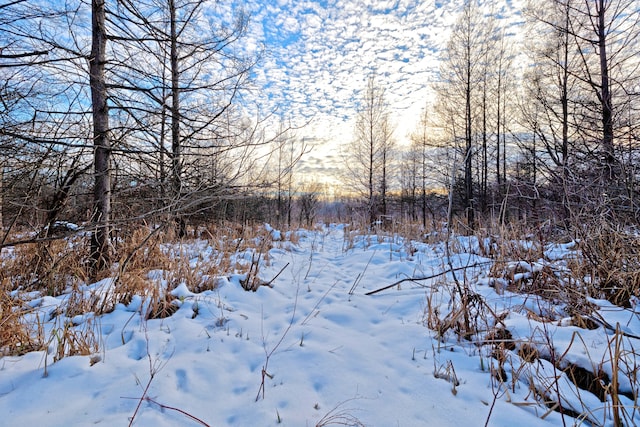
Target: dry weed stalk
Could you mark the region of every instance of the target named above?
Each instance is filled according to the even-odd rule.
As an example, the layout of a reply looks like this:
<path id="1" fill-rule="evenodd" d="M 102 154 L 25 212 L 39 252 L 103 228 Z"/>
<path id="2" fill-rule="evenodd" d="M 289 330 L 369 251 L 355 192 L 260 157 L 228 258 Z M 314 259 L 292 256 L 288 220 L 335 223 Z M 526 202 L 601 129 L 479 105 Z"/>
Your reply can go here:
<path id="1" fill-rule="evenodd" d="M 0 287 L 0 356 L 11 355 L 21 355 L 42 348 L 43 338 L 43 334 L 41 328 L 35 328 L 25 320 L 25 315 L 34 310 L 26 306 L 19 300 L 12 298 L 8 290 L 7 279 L 5 279 Z"/>
<path id="2" fill-rule="evenodd" d="M 251 261 L 248 270 L 244 279 L 240 281 L 243 288 L 248 291 L 256 291 L 261 286 L 269 285 L 268 283 L 258 277 L 261 262 L 266 262 L 269 260 L 269 256 L 268 252 L 272 244 L 271 238 L 268 236 L 261 236 L 256 239 L 258 242 L 257 246 L 252 254 Z"/>
<path id="3" fill-rule="evenodd" d="M 579 245 L 582 256 L 579 263 L 575 263 L 576 273 L 582 277 L 591 277 L 589 291 L 590 295 L 596 298 L 604 298 L 619 306 L 630 307 L 630 299 L 640 296 L 640 238 L 637 234 L 627 230 L 619 229 L 616 225 L 604 220 L 598 223 L 583 225 L 578 229 Z"/>
<path id="4" fill-rule="evenodd" d="M 256 403 L 262 397 L 263 401 L 265 396 L 265 384 L 266 378 L 273 379 L 274 376 L 268 372 L 269 361 L 274 354 L 283 342 L 292 328 L 293 327 L 298 303 L 298 298 L 300 286 L 298 282 L 295 296 L 291 318 L 286 328 L 280 338 L 270 350 L 268 349 L 267 344 L 266 337 L 262 329 L 262 338 L 263 348 L 265 355 L 265 361 L 261 370 L 261 382 L 255 399 Z M 262 316 L 263 320 L 264 316 Z"/>
<path id="5" fill-rule="evenodd" d="M 315 427 L 325 427 L 337 425 L 340 426 L 363 427 L 366 425 L 351 413 L 356 410 L 351 408 L 344 408 L 345 405 L 355 399 L 349 399 L 338 404 L 329 411 L 316 423 Z"/>

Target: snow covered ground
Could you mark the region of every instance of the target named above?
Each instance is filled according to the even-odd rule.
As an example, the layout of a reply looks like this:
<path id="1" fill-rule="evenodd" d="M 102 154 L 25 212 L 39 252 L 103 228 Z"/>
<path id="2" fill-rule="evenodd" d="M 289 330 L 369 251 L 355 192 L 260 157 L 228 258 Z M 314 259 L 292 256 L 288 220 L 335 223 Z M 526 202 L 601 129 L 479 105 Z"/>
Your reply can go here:
<path id="1" fill-rule="evenodd" d="M 612 377 L 611 341 L 618 339 L 621 371 L 630 372 L 637 365 L 634 348 L 639 347 L 640 323 L 636 312 L 596 300 L 601 326 L 591 330 L 573 326 L 565 307 L 552 305 L 535 296 L 514 294 L 500 288 L 500 282 L 487 276 L 490 260 L 481 256 L 474 239 L 462 239 L 450 262 L 454 268 L 470 266 L 456 272 L 485 303 L 476 311 L 487 328 L 470 340 L 461 339 L 446 322 L 456 316 L 452 274 L 417 282 L 407 281 L 372 295 L 365 294 L 405 278 L 431 276 L 448 269 L 443 245 L 402 241 L 401 237 L 349 236 L 341 225 L 317 231 L 298 231 L 299 244 L 277 240 L 260 270 L 260 277 L 268 281 L 280 273 L 272 284 L 247 293 L 240 285 L 241 275 L 220 278 L 218 289 L 194 294 L 182 286 L 173 291 L 180 307 L 170 318 L 145 320 L 140 313 L 145 301 L 137 299 L 97 318 L 87 314 L 63 321 L 50 315 L 66 298 L 37 297 L 32 302 L 51 341 L 48 356 L 42 351 L 0 358 L 0 426 L 49 426 L 128 425 L 132 419 L 135 426 L 276 426 L 356 425 L 377 426 L 538 426 L 563 425 L 563 415 L 541 403 L 541 396 L 561 396 L 564 407 L 581 420 L 564 415 L 565 424 L 614 425 L 610 401 L 573 387 L 568 377 L 545 359 L 545 350 L 583 367 L 597 364 Z M 53 363 L 56 341 L 53 331 L 69 321 L 94 332 L 100 351 L 92 356 L 70 356 Z M 498 324 L 511 332 L 515 348 L 506 345 L 495 358 L 495 343 L 482 346 L 478 338 Z M 560 263 L 572 252 L 569 245 L 549 247 L 545 262 L 511 266 L 524 276 L 547 263 Z M 619 396 L 632 425 L 640 422 L 632 397 Z M 525 343 L 538 350 L 541 357 L 526 362 L 517 355 Z M 620 387 L 637 395 L 637 385 L 632 376 L 619 375 Z M 111 282 L 105 279 L 87 289 L 107 288 Z M 550 310 L 558 321 L 541 322 Z M 442 337 L 426 325 L 439 323 Z M 605 327 L 619 324 L 618 334 Z"/>

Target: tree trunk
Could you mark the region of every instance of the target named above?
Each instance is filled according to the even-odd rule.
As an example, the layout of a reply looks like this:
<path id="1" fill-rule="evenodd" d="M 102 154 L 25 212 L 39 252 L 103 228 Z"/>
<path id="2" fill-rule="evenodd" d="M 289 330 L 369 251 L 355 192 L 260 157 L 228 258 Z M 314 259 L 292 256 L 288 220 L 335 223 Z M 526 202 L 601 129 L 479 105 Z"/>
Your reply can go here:
<path id="1" fill-rule="evenodd" d="M 475 226 L 475 212 L 473 188 L 472 163 L 472 134 L 471 89 L 471 60 L 469 51 L 467 61 L 467 69 L 465 93 L 466 97 L 465 104 L 465 164 L 464 170 L 465 192 L 465 207 L 468 226 L 473 230 Z"/>
<path id="2" fill-rule="evenodd" d="M 179 84 L 180 76 L 177 43 L 177 37 L 176 6 L 174 0 L 169 0 L 170 24 L 170 56 L 172 97 L 171 116 L 172 166 L 172 192 L 174 209 L 179 209 L 178 205 L 181 197 L 182 181 L 182 168 L 180 132 L 180 88 Z M 179 212 L 177 212 L 175 218 L 178 236 L 182 238 L 186 235 L 186 222 Z"/>
<path id="3" fill-rule="evenodd" d="M 4 176 L 4 167 L 0 162 L 0 233 L 2 233 L 4 229 L 3 222 L 3 194 L 4 188 L 3 184 Z"/>
<path id="4" fill-rule="evenodd" d="M 108 267 L 110 259 L 110 202 L 111 180 L 110 159 L 111 149 L 109 137 L 109 117 L 105 76 L 106 49 L 105 6 L 105 0 L 92 0 L 92 48 L 90 58 L 90 83 L 92 102 L 93 132 L 94 148 L 94 203 L 91 221 L 94 228 L 91 240 L 90 254 L 92 273 L 94 274 Z"/>
<path id="5" fill-rule="evenodd" d="M 605 156 L 606 178 L 610 179 L 614 179 L 614 162 L 615 158 L 614 153 L 613 111 L 612 98 L 610 89 L 609 70 L 606 41 L 607 39 L 605 17 L 606 9 L 605 0 L 598 0 L 596 8 L 598 17 L 597 27 L 599 54 L 599 58 L 601 77 L 601 95 L 603 132 L 602 147 Z"/>
<path id="6" fill-rule="evenodd" d="M 381 214 L 386 217 L 387 211 L 387 194 L 386 196 L 387 188 L 387 150 L 384 146 L 382 156 L 382 173 L 381 180 L 382 178 L 381 187 Z"/>
<path id="7" fill-rule="evenodd" d="M 488 185 L 488 137 L 487 114 L 488 105 L 487 94 L 487 78 L 488 70 L 485 70 L 485 74 L 483 78 L 482 109 L 482 162 L 481 185 L 481 212 L 487 212 Z"/>
<path id="8" fill-rule="evenodd" d="M 375 208 L 374 185 L 373 181 L 374 177 L 375 152 L 374 133 L 373 106 L 368 113 L 370 117 L 369 118 L 369 163 L 368 167 L 369 171 L 368 181 L 369 201 L 369 222 L 371 226 L 375 221 Z M 371 94 L 371 105 L 373 105 L 373 94 Z"/>
<path id="9" fill-rule="evenodd" d="M 569 104 L 568 93 L 569 71 L 569 39 L 570 11 L 568 4 L 565 11 L 563 51 L 563 65 L 562 70 L 561 93 L 562 123 L 562 145 L 561 149 L 562 157 L 562 208 L 563 220 L 568 223 L 570 216 L 570 202 L 568 198 L 569 191 L 568 187 L 569 177 L 569 166 L 568 162 L 569 154 Z"/>

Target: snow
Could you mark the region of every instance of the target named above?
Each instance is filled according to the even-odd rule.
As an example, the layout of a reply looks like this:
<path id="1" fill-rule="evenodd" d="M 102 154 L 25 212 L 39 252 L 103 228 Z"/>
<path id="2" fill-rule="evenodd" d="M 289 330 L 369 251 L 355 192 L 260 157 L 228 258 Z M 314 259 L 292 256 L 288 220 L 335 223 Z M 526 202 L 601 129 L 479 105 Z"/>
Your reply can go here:
<path id="1" fill-rule="evenodd" d="M 427 305 L 438 308 L 441 320 L 452 311 L 452 274 L 437 275 L 449 269 L 442 246 L 406 241 L 399 237 L 357 236 L 349 243 L 342 225 L 298 233 L 299 244 L 281 240 L 283 234 L 269 226 L 266 231 L 275 239 L 267 262 L 260 267 L 260 277 L 268 282 L 282 271 L 272 284 L 248 293 L 240 286 L 241 274 L 218 278 L 218 289 L 195 294 L 182 283 L 171 291 L 178 309 L 170 318 L 144 320 L 145 297 L 141 296 L 101 317 L 86 312 L 69 319 L 50 314 L 70 297 L 27 296 L 50 339 L 48 351 L 0 358 L 0 411 L 3 425 L 75 426 L 98 425 L 127 425 L 132 419 L 135 426 L 211 425 L 216 426 L 312 426 L 333 416 L 334 425 L 399 426 L 456 426 L 465 425 L 522 426 L 563 425 L 562 415 L 536 401 L 532 388 L 553 397 L 559 392 L 565 405 L 580 414 L 590 407 L 589 420 L 602 425 L 614 425 L 601 400 L 586 391 L 576 392 L 568 377 L 543 358 L 526 364 L 508 349 L 504 367 L 508 378 L 501 384 L 491 372 L 499 368 L 489 346 L 459 339 L 451 330 L 441 336 L 427 327 Z M 531 342 L 544 354 L 544 341 L 550 338 L 557 353 L 567 352 L 567 361 L 589 366 L 596 361 L 612 374 L 607 344 L 618 335 L 604 327 L 588 331 L 564 322 L 564 311 L 535 296 L 515 294 L 488 286 L 501 278 L 488 277 L 490 260 L 479 255 L 479 241 L 459 238 L 460 246 L 468 251 L 452 255 L 452 266 L 470 268 L 456 274 L 459 280 L 464 276 L 495 313 L 507 313 L 502 321 L 520 345 Z M 54 362 L 56 331 L 68 321 L 92 333 L 99 348 L 93 356 L 67 356 Z M 591 300 L 606 323 L 623 328 L 622 349 L 637 348 L 640 322 L 636 313 L 599 300 Z M 551 261 L 558 262 L 574 248 L 569 245 L 548 248 Z M 436 276 L 419 282 L 407 281 L 371 296 L 366 293 L 407 278 Z M 522 261 L 516 265 L 530 274 L 543 264 Z M 114 281 L 107 279 L 86 288 L 107 291 Z M 558 321 L 542 323 L 536 316 L 556 316 Z M 635 353 L 625 352 L 626 364 L 635 364 Z M 638 385 L 622 379 L 623 387 L 631 390 Z M 633 408 L 633 402 L 625 397 L 621 403 Z M 193 253 L 205 251 L 200 241 Z M 577 419 L 568 419 L 567 425 L 580 424 Z M 156 270 L 149 277 L 163 277 Z"/>

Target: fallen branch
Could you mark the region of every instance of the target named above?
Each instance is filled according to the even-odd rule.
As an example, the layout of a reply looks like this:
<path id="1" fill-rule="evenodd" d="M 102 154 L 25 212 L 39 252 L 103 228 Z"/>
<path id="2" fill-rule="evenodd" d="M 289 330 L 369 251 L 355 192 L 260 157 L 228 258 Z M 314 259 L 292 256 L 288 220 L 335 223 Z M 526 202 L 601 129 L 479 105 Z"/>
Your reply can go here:
<path id="1" fill-rule="evenodd" d="M 154 400 L 148 396 L 147 395 L 144 399 L 149 402 L 153 403 L 157 405 L 162 409 L 172 410 L 180 413 L 184 415 L 194 421 L 204 426 L 209 427 L 209 424 L 189 413 L 179 408 L 166 405 L 160 403 Z"/>
<path id="2" fill-rule="evenodd" d="M 271 280 L 264 285 L 269 286 L 273 285 L 272 284 L 283 271 L 288 267 L 290 263 L 288 262 Z"/>
<path id="3" fill-rule="evenodd" d="M 365 295 L 372 295 L 391 288 L 405 282 L 411 281 L 414 282 L 432 279 L 441 276 L 445 275 L 452 272 L 473 268 L 485 265 L 489 265 L 493 263 L 493 261 L 487 261 L 485 262 L 475 263 L 471 265 L 450 269 L 437 273 L 428 276 L 415 278 L 413 277 L 405 278 L 391 284 L 375 290 L 365 293 Z"/>

